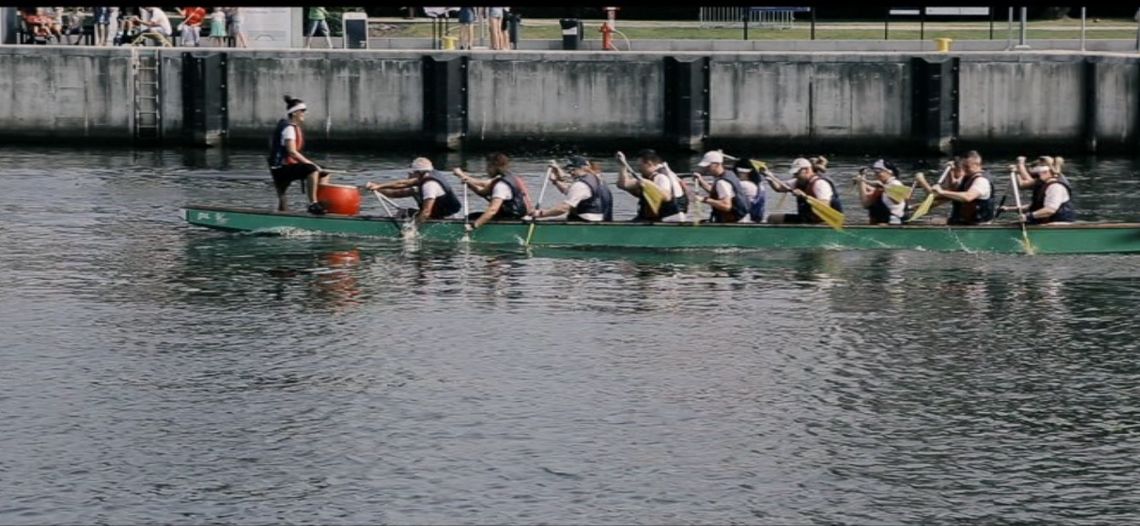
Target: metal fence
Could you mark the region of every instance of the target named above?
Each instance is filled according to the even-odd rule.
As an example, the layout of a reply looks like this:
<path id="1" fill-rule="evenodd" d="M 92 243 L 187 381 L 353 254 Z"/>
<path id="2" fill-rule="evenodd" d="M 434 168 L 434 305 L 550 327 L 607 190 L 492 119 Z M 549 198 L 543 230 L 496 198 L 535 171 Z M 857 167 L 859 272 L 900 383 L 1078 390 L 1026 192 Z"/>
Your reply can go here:
<path id="1" fill-rule="evenodd" d="M 699 7 L 699 20 L 701 28 L 726 27 L 737 27 L 743 24 L 746 15 L 750 25 L 768 28 L 789 29 L 794 28 L 796 8 L 724 7 Z"/>

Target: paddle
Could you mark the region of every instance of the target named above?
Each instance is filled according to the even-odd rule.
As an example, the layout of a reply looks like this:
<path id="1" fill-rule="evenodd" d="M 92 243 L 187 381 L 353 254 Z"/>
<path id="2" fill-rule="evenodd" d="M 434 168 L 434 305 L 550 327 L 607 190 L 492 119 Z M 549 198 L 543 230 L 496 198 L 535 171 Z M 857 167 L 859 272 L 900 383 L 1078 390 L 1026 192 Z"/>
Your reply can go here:
<path id="1" fill-rule="evenodd" d="M 884 185 L 878 181 L 871 181 L 861 178 L 857 178 L 856 181 L 861 181 L 867 184 L 875 185 L 883 188 L 885 193 L 892 199 L 897 202 L 901 202 L 907 199 L 914 187 L 913 185 L 909 189 L 905 186 L 889 185 Z M 915 183 L 917 185 L 917 179 Z"/>
<path id="2" fill-rule="evenodd" d="M 619 152 L 618 159 L 627 171 L 640 183 L 644 197 L 653 214 L 657 215 L 663 202 L 665 201 L 665 196 L 656 184 L 643 178 L 629 166 L 625 159 L 624 155 Z"/>
<path id="3" fill-rule="evenodd" d="M 373 193 L 377 198 L 388 215 L 394 217 L 391 210 L 388 205 L 384 200 L 382 194 L 380 194 L 378 190 L 372 190 Z"/>
<path id="4" fill-rule="evenodd" d="M 907 222 L 912 222 L 928 213 L 933 205 L 936 194 L 931 192 L 927 194 L 924 200 L 915 211 Z M 953 165 L 950 162 L 946 167 L 935 185 L 941 185 L 949 173 Z"/>
<path id="5" fill-rule="evenodd" d="M 844 214 L 831 207 L 828 203 L 809 195 L 804 194 L 803 196 L 807 201 L 813 212 L 825 223 L 832 228 L 838 231 L 842 231 L 845 218 Z M 777 178 L 773 176 L 764 174 L 768 179 L 777 183 L 789 192 L 793 192 L 793 189 Z M 757 161 L 751 161 L 752 165 L 759 173 L 763 173 L 764 164 Z"/>
<path id="6" fill-rule="evenodd" d="M 546 189 L 550 179 L 552 168 L 547 168 L 544 177 L 544 181 L 539 194 L 538 202 L 536 203 L 536 207 L 541 207 Z M 532 218 L 528 231 L 527 237 L 523 246 L 529 246 L 530 243 L 536 228 L 536 221 Z"/>
<path id="7" fill-rule="evenodd" d="M 465 235 L 473 229 L 470 225 L 468 203 L 468 186 L 465 182 L 461 182 L 463 189 L 463 212 L 465 227 Z"/>
<path id="8" fill-rule="evenodd" d="M 1031 256 L 1036 254 L 1036 250 L 1028 236 L 1024 215 L 1021 211 L 1022 209 L 1017 175 L 1016 171 L 1011 171 L 1010 176 L 1015 203 L 1018 211 L 1018 216 L 1022 234 L 1023 234 L 1023 246 L 1027 254 Z"/>

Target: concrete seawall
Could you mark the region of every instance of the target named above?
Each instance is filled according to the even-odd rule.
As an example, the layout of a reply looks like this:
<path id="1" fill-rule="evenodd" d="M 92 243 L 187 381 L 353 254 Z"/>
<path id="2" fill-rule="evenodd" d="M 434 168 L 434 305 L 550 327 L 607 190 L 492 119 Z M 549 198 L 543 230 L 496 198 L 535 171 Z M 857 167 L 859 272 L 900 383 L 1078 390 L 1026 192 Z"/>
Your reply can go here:
<path id="1" fill-rule="evenodd" d="M 209 50 L 0 46 L 0 107 L 0 136 L 7 140 L 131 143 L 265 145 L 268 131 L 283 111 L 282 94 L 292 94 L 308 102 L 306 129 L 309 144 L 319 148 L 400 143 L 446 147 L 560 143 L 564 146 L 629 142 L 693 148 L 742 145 L 752 150 L 823 147 L 836 150 L 902 151 L 1047 146 L 1063 152 L 1134 151 L 1140 139 L 1140 65 L 1134 56 L 1109 53 L 835 53 L 685 52 L 621 53 L 544 51 L 458 53 L 416 50 Z M 159 63 L 152 77 L 146 77 L 152 56 Z M 158 109 L 152 117 L 147 100 L 153 100 Z"/>

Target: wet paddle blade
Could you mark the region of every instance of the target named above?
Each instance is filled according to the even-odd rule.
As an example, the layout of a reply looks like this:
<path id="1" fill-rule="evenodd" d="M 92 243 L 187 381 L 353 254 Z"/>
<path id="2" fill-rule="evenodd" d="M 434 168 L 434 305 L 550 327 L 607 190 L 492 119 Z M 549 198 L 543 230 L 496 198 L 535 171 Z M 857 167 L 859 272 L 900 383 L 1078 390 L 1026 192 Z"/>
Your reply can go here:
<path id="1" fill-rule="evenodd" d="M 843 213 L 833 208 L 827 203 L 817 198 L 808 196 L 807 200 L 814 213 L 822 219 L 824 223 L 837 230 L 842 231 L 845 218 Z"/>
<path id="2" fill-rule="evenodd" d="M 904 186 L 896 186 L 892 185 L 886 187 L 885 191 L 890 198 L 897 202 L 901 202 L 906 200 L 910 192 L 910 189 Z"/>
<path id="3" fill-rule="evenodd" d="M 912 222 L 925 215 L 929 212 L 933 204 L 934 198 L 934 194 L 928 194 L 924 200 L 910 217 L 909 222 Z"/>
<path id="4" fill-rule="evenodd" d="M 665 196 L 657 185 L 651 182 L 642 179 L 641 182 L 642 191 L 647 203 L 655 215 L 659 212 L 661 206 L 665 199 Z"/>

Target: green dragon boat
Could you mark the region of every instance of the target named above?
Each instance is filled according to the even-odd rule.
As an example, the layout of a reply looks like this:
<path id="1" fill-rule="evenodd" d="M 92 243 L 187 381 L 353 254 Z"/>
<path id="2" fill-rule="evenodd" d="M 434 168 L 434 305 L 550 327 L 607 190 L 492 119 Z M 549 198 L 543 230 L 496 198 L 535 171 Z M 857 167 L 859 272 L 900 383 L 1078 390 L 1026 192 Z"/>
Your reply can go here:
<path id="1" fill-rule="evenodd" d="M 750 249 L 896 249 L 1009 253 L 1061 254 L 1140 253 L 1140 223 L 1083 223 L 1028 227 L 1030 246 L 1028 252 L 1018 224 L 953 227 L 941 225 L 914 225 L 896 226 L 846 225 L 842 232 L 823 225 L 799 225 L 621 222 L 597 223 L 538 221 L 530 240 L 530 245 L 568 247 L 619 247 L 661 249 L 741 248 Z M 312 232 L 339 235 L 405 238 L 409 229 L 405 222 L 386 216 L 314 215 L 299 213 L 207 206 L 189 206 L 183 210 L 184 217 L 190 224 L 224 231 L 265 233 Z M 413 231 L 422 240 L 459 241 L 467 237 L 470 242 L 509 245 L 524 245 L 532 223 L 519 221 L 492 222 L 466 236 L 463 220 L 439 220 L 426 222 Z"/>

